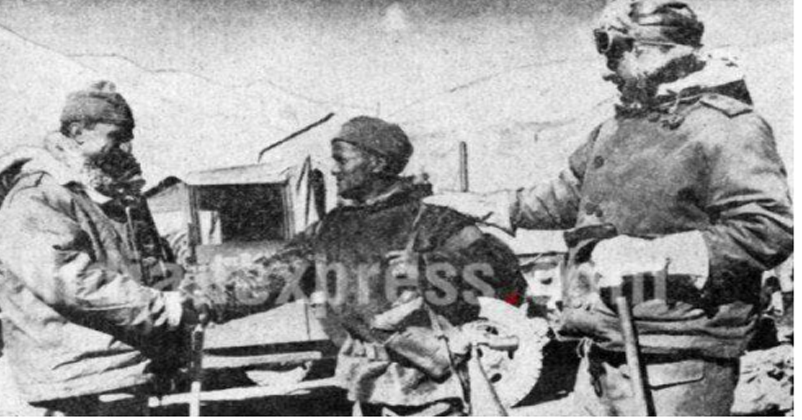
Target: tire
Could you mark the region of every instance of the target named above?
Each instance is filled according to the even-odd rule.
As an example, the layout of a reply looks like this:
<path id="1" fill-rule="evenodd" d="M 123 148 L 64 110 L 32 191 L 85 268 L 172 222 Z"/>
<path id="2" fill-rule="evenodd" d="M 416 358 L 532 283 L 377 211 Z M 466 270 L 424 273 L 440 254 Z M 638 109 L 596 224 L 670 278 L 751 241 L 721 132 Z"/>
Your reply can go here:
<path id="1" fill-rule="evenodd" d="M 518 340 L 518 348 L 510 351 L 501 351 L 482 347 L 481 352 L 481 363 L 503 406 L 508 409 L 522 401 L 534 388 L 540 376 L 543 359 L 543 349 L 549 341 L 548 332 L 549 328 L 547 320 L 540 318 L 527 318 L 526 306 L 519 308 L 497 299 L 480 297 L 480 319 L 476 322 L 489 333 L 501 336 L 515 336 Z"/>

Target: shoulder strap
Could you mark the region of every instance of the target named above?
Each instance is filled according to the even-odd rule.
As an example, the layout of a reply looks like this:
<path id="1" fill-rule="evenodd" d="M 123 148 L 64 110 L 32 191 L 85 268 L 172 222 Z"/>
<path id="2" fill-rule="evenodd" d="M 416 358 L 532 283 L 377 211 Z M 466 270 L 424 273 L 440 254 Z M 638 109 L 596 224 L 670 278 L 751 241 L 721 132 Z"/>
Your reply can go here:
<path id="1" fill-rule="evenodd" d="M 700 101 L 701 103 L 706 106 L 717 110 L 729 117 L 732 118 L 739 115 L 752 112 L 753 108 L 748 104 L 728 96 L 714 93 L 704 94 Z"/>
<path id="2" fill-rule="evenodd" d="M 18 161 L 13 164 L 0 173 L 0 206 L 1 206 L 5 198 L 15 185 L 21 172 L 22 166 L 28 161 Z"/>

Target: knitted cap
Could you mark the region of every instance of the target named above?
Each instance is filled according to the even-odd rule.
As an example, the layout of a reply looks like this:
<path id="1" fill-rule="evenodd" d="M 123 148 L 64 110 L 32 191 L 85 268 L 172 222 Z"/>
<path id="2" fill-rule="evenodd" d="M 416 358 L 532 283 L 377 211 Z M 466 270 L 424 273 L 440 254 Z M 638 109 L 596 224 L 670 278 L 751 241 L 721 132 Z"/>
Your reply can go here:
<path id="1" fill-rule="evenodd" d="M 81 121 L 93 121 L 120 125 L 134 128 L 134 118 L 131 109 L 125 99 L 117 92 L 114 84 L 107 81 L 97 81 L 84 90 L 73 92 L 68 95 L 60 118 L 62 123 Z"/>
<path id="2" fill-rule="evenodd" d="M 404 131 L 396 124 L 389 123 L 377 118 L 365 116 L 359 116 L 350 120 L 343 125 L 339 133 L 332 141 L 343 141 L 354 145 L 362 149 L 384 157 L 387 161 L 389 173 L 396 174 L 400 173 L 406 165 L 413 152 L 413 147 Z"/>

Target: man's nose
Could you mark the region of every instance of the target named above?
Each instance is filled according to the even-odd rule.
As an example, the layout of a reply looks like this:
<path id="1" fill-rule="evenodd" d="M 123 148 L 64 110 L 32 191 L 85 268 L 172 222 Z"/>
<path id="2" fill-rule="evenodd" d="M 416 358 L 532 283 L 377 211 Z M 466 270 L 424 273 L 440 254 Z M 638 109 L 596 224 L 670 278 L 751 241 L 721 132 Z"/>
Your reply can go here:
<path id="1" fill-rule="evenodd" d="M 619 67 L 624 59 L 625 58 L 622 53 L 622 55 L 615 56 L 611 56 L 607 58 L 607 68 L 613 72 L 617 72 Z"/>

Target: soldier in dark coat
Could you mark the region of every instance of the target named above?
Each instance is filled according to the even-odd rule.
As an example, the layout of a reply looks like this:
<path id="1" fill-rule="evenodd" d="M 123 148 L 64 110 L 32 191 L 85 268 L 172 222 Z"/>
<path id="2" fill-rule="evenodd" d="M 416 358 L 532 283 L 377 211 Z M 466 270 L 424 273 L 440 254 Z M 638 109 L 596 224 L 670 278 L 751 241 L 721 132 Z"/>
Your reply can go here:
<path id="1" fill-rule="evenodd" d="M 399 127 L 371 117 L 357 117 L 347 122 L 332 143 L 340 205 L 274 257 L 262 260 L 259 268 L 238 280 L 253 284 L 252 293 L 238 292 L 240 296 L 251 296 L 254 306 L 228 309 L 241 313 L 262 310 L 284 302 L 291 295 L 300 296 L 300 288 L 311 294 L 327 332 L 340 347 L 336 374 L 361 414 L 432 415 L 465 413 L 465 362 L 468 357 L 468 332 L 462 330 L 463 325 L 476 319 L 479 312 L 477 297 L 489 295 L 518 305 L 524 297 L 525 282 L 519 271 L 516 257 L 503 243 L 479 230 L 471 220 L 451 210 L 422 206 L 421 199 L 430 194 L 430 187 L 399 176 L 412 153 L 412 145 Z"/>
<path id="2" fill-rule="evenodd" d="M 483 195 L 445 194 L 424 201 L 445 206 L 503 228 L 564 229 L 604 224 L 614 225 L 620 236 L 601 241 L 591 253 L 592 266 L 581 266 L 572 261 L 561 333 L 586 338 L 586 356 L 576 386 L 577 403 L 596 415 L 624 415 L 637 413 L 616 310 L 611 298 L 616 293 L 642 292 L 640 301 L 633 301 L 636 330 L 644 356 L 649 392 L 658 415 L 728 415 L 738 377 L 738 361 L 754 331 L 759 311 L 761 273 L 783 262 L 792 251 L 792 213 L 785 172 L 769 125 L 754 110 L 745 84 L 734 63 L 701 54 L 702 24 L 690 8 L 682 1 L 638 0 L 611 3 L 595 33 L 598 48 L 613 73 L 606 78 L 616 83 L 621 94 L 615 117 L 599 125 L 569 159 L 567 168 L 554 180 L 530 188 Z M 649 279 L 664 279 L 663 284 L 646 285 Z"/>

